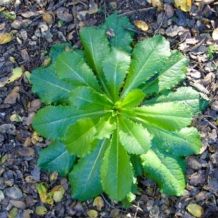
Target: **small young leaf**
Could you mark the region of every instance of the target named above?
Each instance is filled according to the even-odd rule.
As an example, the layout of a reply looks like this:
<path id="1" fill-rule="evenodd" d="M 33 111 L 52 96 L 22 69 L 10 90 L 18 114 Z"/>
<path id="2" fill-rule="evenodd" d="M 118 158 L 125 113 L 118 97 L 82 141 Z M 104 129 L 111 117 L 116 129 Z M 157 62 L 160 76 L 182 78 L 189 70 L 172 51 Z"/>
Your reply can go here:
<path id="1" fill-rule="evenodd" d="M 40 168 L 49 172 L 58 172 L 58 174 L 62 176 L 66 176 L 72 167 L 76 159 L 76 157 L 69 154 L 64 145 L 60 142 L 55 142 L 53 143 L 52 143 L 47 147 L 43 149 L 39 152 L 39 158 L 37 163 Z"/>
<path id="2" fill-rule="evenodd" d="M 130 163 L 129 157 L 127 153 L 124 149 L 122 145 L 120 144 L 118 134 L 115 132 L 112 137 L 110 145 L 107 150 L 104 157 L 102 166 L 101 170 L 101 174 L 103 190 L 113 199 L 119 201 L 125 198 L 126 195 L 131 191 L 131 187 L 133 182 L 133 176 L 132 167 Z"/>
<path id="3" fill-rule="evenodd" d="M 130 154 L 141 154 L 146 153 L 146 151 L 150 148 L 151 144 L 151 140 L 152 138 L 146 128 L 145 128 L 140 124 L 135 123 L 125 118 L 121 118 L 119 124 L 120 124 L 119 133 L 120 141 L 121 143 Z"/>
<path id="4" fill-rule="evenodd" d="M 110 138 L 111 135 L 116 128 L 116 126 L 114 122 L 110 121 L 110 119 L 106 116 L 105 116 L 101 118 L 98 123 L 96 127 L 97 128 L 97 132 L 95 138 L 100 139 L 106 138 Z"/>
<path id="5" fill-rule="evenodd" d="M 160 59 L 166 57 L 170 56 L 170 51 L 169 42 L 163 38 L 164 37 L 157 35 L 159 36 L 155 36 L 152 38 L 143 40 L 143 41 L 137 44 L 133 51 L 133 56 L 130 68 L 130 71 L 127 77 L 127 79 L 124 88 L 123 94 L 124 96 L 131 90 L 138 87 L 138 86 L 143 84 L 144 83 L 157 73 L 157 70 L 160 63 Z"/>
<path id="6" fill-rule="evenodd" d="M 117 49 L 113 48 L 110 54 L 106 58 L 103 63 L 103 70 L 104 74 L 107 84 L 108 87 L 112 97 L 114 100 L 115 102 L 118 98 L 120 89 L 123 84 L 125 78 L 129 68 L 130 62 L 130 56 L 126 53 Z"/>
<path id="7" fill-rule="evenodd" d="M 72 194 L 74 198 L 81 200 L 87 200 L 94 197 L 98 195 L 102 192 L 102 188 L 100 180 L 100 168 L 102 161 L 104 153 L 108 143 L 107 140 L 103 140 L 98 143 L 98 144 L 94 150 L 89 154 L 85 157 L 79 160 L 78 164 L 74 167 L 69 176 L 70 183 L 72 188 Z"/>
<path id="8" fill-rule="evenodd" d="M 127 17 L 120 17 L 119 15 L 115 14 L 112 15 L 106 18 L 105 23 L 103 26 L 109 36 L 110 40 L 110 43 L 112 47 L 115 47 L 127 52 L 131 52 L 132 48 L 131 49 L 131 44 L 133 40 L 133 31 L 132 31 L 134 28 L 132 24 L 129 21 Z"/>
<path id="9" fill-rule="evenodd" d="M 91 87 L 94 89 L 98 90 L 100 89 L 97 81 L 92 71 L 89 67 L 84 61 L 83 57 L 79 51 L 74 51 L 72 52 L 64 52 L 59 55 L 57 59 L 56 66 L 56 72 L 59 78 L 63 79 L 67 81 L 73 85 L 75 87 L 80 86 L 84 86 Z"/>
<path id="10" fill-rule="evenodd" d="M 184 173 L 183 173 L 185 166 L 184 161 L 181 159 L 175 159 L 175 157 L 164 152 L 161 152 L 156 149 L 151 149 L 153 150 L 149 150 L 146 154 L 141 155 L 142 163 L 145 174 L 152 179 L 157 182 L 163 192 L 169 195 L 173 195 L 180 196 L 184 193 L 185 183 Z"/>
<path id="11" fill-rule="evenodd" d="M 94 137 L 96 134 L 96 126 L 90 118 L 79 119 L 75 124 L 70 125 L 66 132 L 66 133 L 63 140 L 64 140 L 64 145 L 65 143 L 67 149 L 71 154 L 82 157 L 83 156 L 84 156 L 91 151 L 90 150 L 93 148 Z"/>
<path id="12" fill-rule="evenodd" d="M 39 95 L 41 100 L 47 104 L 63 100 L 67 98 L 72 89 L 72 86 L 65 82 L 59 79 L 55 74 L 51 68 L 39 68 L 35 70 L 34 70 L 31 75 L 31 81 L 33 85 L 32 90 Z"/>
<path id="13" fill-rule="evenodd" d="M 131 91 L 122 99 L 121 103 L 120 101 L 120 106 L 124 108 L 132 107 L 136 107 L 140 105 L 142 102 L 145 96 L 145 94 L 139 89 L 135 89 Z"/>

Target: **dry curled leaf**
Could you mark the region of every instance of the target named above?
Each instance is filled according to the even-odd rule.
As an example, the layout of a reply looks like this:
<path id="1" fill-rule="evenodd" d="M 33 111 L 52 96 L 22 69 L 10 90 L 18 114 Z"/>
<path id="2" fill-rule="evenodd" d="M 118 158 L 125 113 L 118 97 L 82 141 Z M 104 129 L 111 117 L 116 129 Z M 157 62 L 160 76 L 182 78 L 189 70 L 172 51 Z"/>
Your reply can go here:
<path id="1" fill-rule="evenodd" d="M 192 0 L 175 0 L 175 6 L 185 12 L 187 12 L 191 10 L 192 2 Z"/>
<path id="2" fill-rule="evenodd" d="M 137 28 L 145 32 L 148 31 L 149 27 L 147 23 L 141 20 L 135 20 L 134 23 Z"/>
<path id="3" fill-rule="evenodd" d="M 50 25 L 51 24 L 53 23 L 54 19 L 54 15 L 50 12 L 45 12 L 42 16 L 44 22 L 45 22 Z"/>
<path id="4" fill-rule="evenodd" d="M 8 42 L 12 41 L 13 37 L 14 36 L 10 33 L 1 33 L 0 36 L 0 45 L 10 43 Z"/>

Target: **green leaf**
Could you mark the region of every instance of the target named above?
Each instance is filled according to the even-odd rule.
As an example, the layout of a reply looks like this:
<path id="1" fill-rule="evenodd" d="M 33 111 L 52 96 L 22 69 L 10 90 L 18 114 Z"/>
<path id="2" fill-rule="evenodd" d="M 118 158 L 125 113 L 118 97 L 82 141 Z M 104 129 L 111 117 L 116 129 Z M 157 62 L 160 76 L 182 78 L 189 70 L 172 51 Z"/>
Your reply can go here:
<path id="1" fill-rule="evenodd" d="M 172 88 L 185 78 L 185 75 L 187 71 L 187 62 L 188 64 L 187 58 L 177 51 L 173 51 L 170 57 L 160 59 L 160 63 L 158 65 L 156 70 L 157 74 L 154 79 L 150 79 L 152 80 L 146 82 L 142 87 L 143 91 L 147 94 L 151 94 L 161 92 L 165 90 L 169 90 Z"/>
<path id="2" fill-rule="evenodd" d="M 184 171 L 185 166 L 184 161 L 180 158 L 174 159 L 176 158 L 172 155 L 163 152 L 157 151 L 159 150 L 152 148 L 154 149 L 150 150 L 145 154 L 141 155 L 142 163 L 144 171 L 147 176 L 155 181 L 160 187 L 161 191 L 168 195 L 174 195 L 179 196 L 183 195 L 185 187 L 185 180 L 183 171 Z"/>
<path id="3" fill-rule="evenodd" d="M 32 124 L 35 130 L 41 135 L 49 139 L 53 139 L 53 140 L 62 138 L 66 130 L 69 125 L 74 123 L 75 122 L 79 119 L 87 117 L 92 117 L 94 118 L 106 114 L 106 112 L 102 111 L 82 111 L 76 110 L 72 107 L 68 106 L 48 106 L 44 108 L 39 110 L 35 116 Z"/>
<path id="4" fill-rule="evenodd" d="M 49 54 L 50 58 L 51 56 L 52 62 L 55 62 L 58 56 L 68 48 L 71 48 L 72 47 L 70 43 L 56 43 L 58 44 L 54 44 L 51 48 Z"/>
<path id="5" fill-rule="evenodd" d="M 137 176 L 142 176 L 143 174 L 143 170 L 142 163 L 141 159 L 139 155 L 131 155 L 131 162 L 133 166 L 134 171 L 134 175 Z"/>
<path id="6" fill-rule="evenodd" d="M 139 106 L 142 102 L 145 96 L 143 92 L 139 89 L 135 89 L 131 91 L 121 100 L 120 104 L 119 102 L 121 108 L 135 107 Z"/>
<path id="7" fill-rule="evenodd" d="M 73 85 L 74 87 L 81 86 L 86 86 L 91 87 L 94 89 L 98 90 L 100 89 L 97 81 L 92 71 L 89 67 L 84 61 L 84 59 L 80 51 L 73 51 L 71 52 L 64 52 L 59 55 L 57 59 L 56 66 L 56 72 L 59 78 L 63 79 L 67 81 Z"/>
<path id="8" fill-rule="evenodd" d="M 31 75 L 32 89 L 34 93 L 38 94 L 40 98 L 43 102 L 48 104 L 59 101 L 67 99 L 72 88 L 72 86 L 65 82 L 61 80 L 57 77 L 52 69 L 53 68 L 37 68 L 37 69 L 33 71 Z"/>
<path id="9" fill-rule="evenodd" d="M 125 198 L 126 195 L 131 191 L 131 187 L 133 182 L 133 177 L 132 166 L 131 166 L 129 157 L 127 153 L 119 141 L 119 139 L 118 135 L 115 131 L 112 137 L 110 145 L 107 150 L 104 157 L 102 166 L 101 170 L 101 174 L 103 190 L 113 199 L 119 201 Z"/>
<path id="10" fill-rule="evenodd" d="M 167 131 L 163 129 L 157 128 L 150 125 L 146 125 L 146 126 L 150 133 L 154 135 L 154 137 L 152 141 L 152 144 L 157 146 L 158 148 L 171 154 L 175 156 L 186 156 L 194 154 L 198 154 L 202 145 L 198 131 L 194 128 L 192 127 L 188 128 L 184 128 L 178 131 L 173 132 Z"/>
<path id="11" fill-rule="evenodd" d="M 205 101 L 202 97 L 201 99 L 200 93 L 196 91 L 190 87 L 180 87 L 174 92 L 170 92 L 163 94 L 158 97 L 153 98 L 144 102 L 145 105 L 148 105 L 160 103 L 165 103 L 169 102 L 178 103 L 185 105 L 188 109 L 189 108 L 192 113 L 192 114 L 196 114 L 200 112 L 202 109 L 202 104 L 205 104 L 206 99 Z"/>
<path id="12" fill-rule="evenodd" d="M 77 165 L 76 164 L 69 176 L 70 183 L 72 188 L 73 197 L 80 200 L 87 200 L 94 197 L 98 195 L 102 192 L 102 188 L 100 180 L 100 168 L 105 150 L 108 144 L 107 140 L 103 140 L 98 143 L 98 144 L 94 150 L 89 154 L 85 157 L 80 159 Z"/>
<path id="13" fill-rule="evenodd" d="M 191 123 L 192 119 L 192 112 L 190 107 L 188 107 L 184 104 L 173 102 L 165 102 L 163 103 L 159 103 L 151 105 L 139 107 L 135 109 L 136 113 L 136 114 L 140 120 L 146 124 L 157 126 L 157 127 L 172 131 L 180 129 L 187 126 Z"/>
<path id="14" fill-rule="evenodd" d="M 111 121 L 111 119 L 106 116 L 105 116 L 101 118 L 100 119 L 96 127 L 97 128 L 97 132 L 95 138 L 100 139 L 106 138 L 110 138 L 111 135 L 116 128 L 116 127 L 115 123 Z"/>
<path id="15" fill-rule="evenodd" d="M 106 18 L 105 23 L 103 26 L 109 36 L 111 46 L 115 47 L 127 52 L 131 52 L 132 49 L 131 44 L 133 40 L 132 35 L 133 37 L 133 31 L 131 32 L 134 28 L 129 21 L 130 20 L 126 17 L 122 17 L 116 14 L 113 14 Z"/>
<path id="16" fill-rule="evenodd" d="M 121 144 L 123 145 L 128 152 L 128 153 L 135 154 L 141 154 L 145 153 L 150 147 L 151 145 L 151 140 L 152 138 L 147 129 L 140 124 L 133 122 L 128 119 L 124 118 L 120 118 L 119 127 L 119 135 Z"/>
<path id="17" fill-rule="evenodd" d="M 103 29 L 99 29 L 94 27 L 85 27 L 80 30 L 80 38 L 84 48 L 86 59 L 91 68 L 99 75 L 101 76 L 102 74 L 102 62 L 107 55 L 108 55 L 110 51 L 105 31 Z"/>
<path id="18" fill-rule="evenodd" d="M 76 159 L 76 157 L 69 154 L 66 149 L 64 145 L 60 142 L 55 142 L 53 143 L 52 143 L 47 147 L 43 149 L 39 152 L 39 158 L 37 164 L 40 168 L 49 172 L 57 172 L 62 176 L 66 176 L 71 169 Z"/>
<path id="19" fill-rule="evenodd" d="M 124 97 L 130 90 L 136 88 L 144 83 L 157 73 L 158 65 L 160 64 L 160 60 L 165 57 L 167 57 L 170 55 L 170 51 L 169 42 L 163 37 L 158 35 L 151 38 L 143 40 L 143 41 L 138 43 L 135 47 L 133 51 L 133 56 L 130 68 L 130 71 L 127 77 L 126 83 L 125 84 L 123 93 Z"/>
<path id="20" fill-rule="evenodd" d="M 69 102 L 72 103 L 70 104 L 76 108 L 80 109 L 89 110 L 87 109 L 94 110 L 108 110 L 112 108 L 113 106 L 112 101 L 105 95 L 99 92 L 97 92 L 90 88 L 86 87 L 80 87 L 76 89 L 70 94 Z"/>
<path id="21" fill-rule="evenodd" d="M 79 119 L 75 124 L 70 125 L 66 132 L 66 133 L 63 140 L 66 147 L 71 154 L 76 155 L 81 157 L 86 155 L 93 148 L 93 144 L 95 140 L 94 137 L 96 134 L 96 126 L 90 118 Z"/>
<path id="22" fill-rule="evenodd" d="M 130 56 L 126 53 L 117 49 L 113 48 L 110 54 L 106 58 L 103 63 L 103 70 L 104 74 L 109 90 L 114 101 L 118 99 L 120 89 L 123 84 L 125 78 L 129 68 L 130 62 Z"/>

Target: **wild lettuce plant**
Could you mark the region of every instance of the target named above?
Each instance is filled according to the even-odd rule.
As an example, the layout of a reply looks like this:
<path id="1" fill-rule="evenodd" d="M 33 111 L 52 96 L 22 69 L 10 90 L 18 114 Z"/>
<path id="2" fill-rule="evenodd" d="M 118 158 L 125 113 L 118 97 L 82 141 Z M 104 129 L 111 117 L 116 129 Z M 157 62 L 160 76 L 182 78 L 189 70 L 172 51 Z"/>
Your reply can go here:
<path id="1" fill-rule="evenodd" d="M 145 39 L 137 43 L 133 43 L 133 28 L 127 18 L 112 15 L 106 19 L 104 24 L 98 27 L 85 27 L 80 30 L 81 49 L 76 49 L 64 44 L 56 45 L 51 49 L 50 56 L 53 62 L 47 67 L 41 67 L 34 70 L 31 77 L 34 92 L 38 95 L 45 106 L 36 113 L 33 122 L 33 128 L 41 135 L 50 140 L 51 144 L 40 152 L 38 163 L 39 167 L 50 172 L 56 171 L 63 176 L 68 176 L 72 189 L 72 196 L 77 199 L 86 200 L 105 192 L 113 200 L 120 201 L 126 198 L 134 189 L 137 183 L 136 178 L 144 175 L 156 181 L 162 191 L 169 195 L 182 195 L 185 188 L 185 178 L 184 174 L 185 166 L 184 156 L 200 153 L 201 141 L 197 129 L 191 126 L 192 118 L 200 112 L 205 104 L 199 93 L 190 87 L 180 87 L 176 86 L 185 78 L 187 70 L 187 58 L 176 50 L 171 51 L 169 42 L 163 37 L 159 35 Z"/>

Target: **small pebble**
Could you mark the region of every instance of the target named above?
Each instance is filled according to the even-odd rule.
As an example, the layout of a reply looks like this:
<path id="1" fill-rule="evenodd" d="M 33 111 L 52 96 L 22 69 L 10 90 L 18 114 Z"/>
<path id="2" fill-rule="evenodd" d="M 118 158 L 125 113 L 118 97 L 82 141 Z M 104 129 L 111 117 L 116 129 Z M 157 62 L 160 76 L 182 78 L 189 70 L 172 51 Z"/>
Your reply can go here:
<path id="1" fill-rule="evenodd" d="M 15 207 L 21 209 L 25 209 L 26 206 L 24 202 L 22 201 L 14 200 L 10 200 L 10 203 Z"/>
<path id="2" fill-rule="evenodd" d="M 0 203 L 3 199 L 4 200 L 5 197 L 3 192 L 0 190 Z"/>
<path id="3" fill-rule="evenodd" d="M 23 195 L 22 192 L 18 187 L 14 186 L 13 187 L 7 188 L 5 190 L 5 195 L 10 198 L 16 200 L 22 198 Z"/>
<path id="4" fill-rule="evenodd" d="M 211 109 L 217 111 L 218 111 L 218 100 L 214 101 L 211 105 Z"/>

